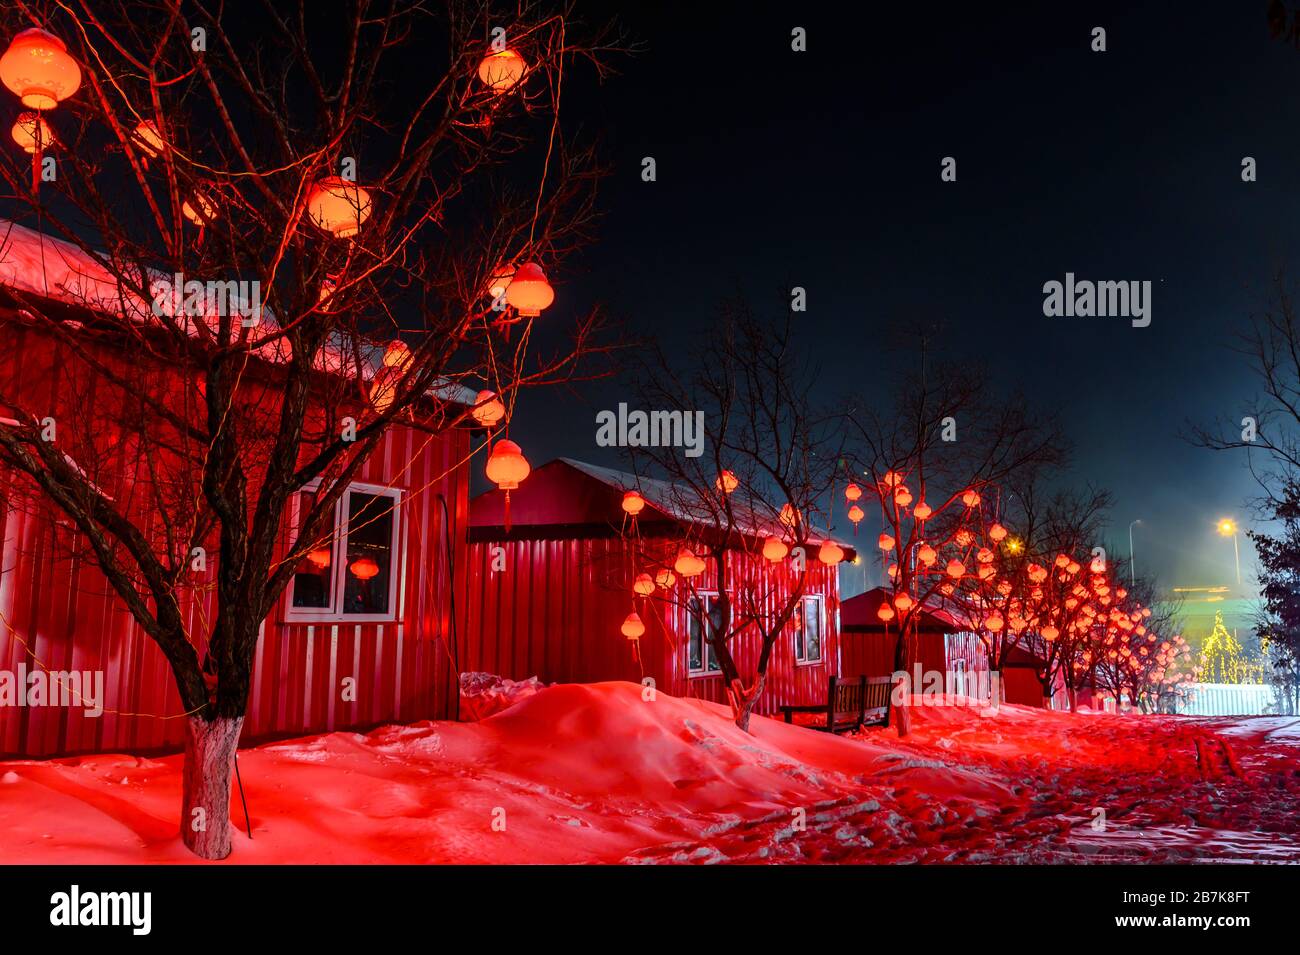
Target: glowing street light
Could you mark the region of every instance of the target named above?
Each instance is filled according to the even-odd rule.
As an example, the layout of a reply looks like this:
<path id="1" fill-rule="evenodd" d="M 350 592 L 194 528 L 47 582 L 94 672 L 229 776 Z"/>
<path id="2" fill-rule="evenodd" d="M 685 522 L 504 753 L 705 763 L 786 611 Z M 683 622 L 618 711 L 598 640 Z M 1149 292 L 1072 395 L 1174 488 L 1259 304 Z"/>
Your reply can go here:
<path id="1" fill-rule="evenodd" d="M 1231 537 L 1233 541 L 1237 583 L 1240 588 L 1241 585 L 1240 562 L 1239 554 L 1238 533 L 1238 526 L 1235 521 L 1229 518 L 1225 518 L 1218 521 L 1217 530 L 1220 536 Z"/>

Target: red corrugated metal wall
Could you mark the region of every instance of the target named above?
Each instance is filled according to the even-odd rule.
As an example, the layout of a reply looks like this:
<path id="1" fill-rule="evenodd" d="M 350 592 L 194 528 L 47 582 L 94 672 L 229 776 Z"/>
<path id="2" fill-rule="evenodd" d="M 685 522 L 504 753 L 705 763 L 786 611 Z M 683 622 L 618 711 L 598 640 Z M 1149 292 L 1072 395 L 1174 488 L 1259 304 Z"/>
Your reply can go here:
<path id="1" fill-rule="evenodd" d="M 356 480 L 405 490 L 399 534 L 406 550 L 397 623 L 288 624 L 283 621 L 283 602 L 264 624 L 257 649 L 250 707 L 243 733 L 244 741 L 451 715 L 455 707 L 456 677 L 449 648 L 451 582 L 445 546 L 449 538 L 458 575 L 465 566 L 465 529 L 468 511 L 468 432 L 456 431 L 436 437 L 407 427 L 392 428 Z M 0 670 L 36 669 L 104 671 L 104 714 L 94 719 L 78 707 L 21 707 L 0 709 L 0 754 L 41 757 L 98 751 L 161 751 L 183 745 L 181 707 L 165 657 L 133 620 L 93 563 L 77 555 L 70 530 L 35 510 L 11 508 L 0 485 Z M 191 633 L 197 642 L 206 639 L 205 623 L 213 618 L 211 592 L 186 600 Z M 7 387 L 22 387 L 24 371 L 12 362 L 4 368 Z M 356 679 L 355 701 L 345 702 L 339 688 L 345 676 Z M 14 353 L 27 352 L 26 366 L 40 376 L 34 350 L 15 347 Z M 445 527 L 441 497 L 445 500 L 452 527 Z M 132 479 L 120 475 L 113 486 L 131 486 Z"/>
<path id="2" fill-rule="evenodd" d="M 648 629 L 639 642 L 640 662 L 632 643 L 620 634 L 620 624 L 633 609 L 631 546 L 614 537 L 470 543 L 464 621 L 457 648 L 462 670 L 491 672 L 516 680 L 536 675 L 545 682 L 589 682 L 653 678 L 657 687 L 670 694 L 724 702 L 725 694 L 720 676 L 691 677 L 687 669 L 684 611 L 663 600 L 638 600 L 637 608 Z M 794 658 L 793 630 L 781 637 L 774 651 L 759 712 L 772 713 L 782 704 L 808 704 L 823 701 L 838 652 L 838 588 L 836 571 L 813 561 L 806 593 L 824 595 L 826 616 L 822 662 L 801 665 Z M 775 604 L 793 581 L 788 565 L 779 570 L 757 556 L 730 555 Z M 732 648 L 742 675 L 750 675 L 757 663 L 760 642 L 757 635 L 737 637 Z M 696 583 L 702 591 L 713 586 L 713 568 Z"/>

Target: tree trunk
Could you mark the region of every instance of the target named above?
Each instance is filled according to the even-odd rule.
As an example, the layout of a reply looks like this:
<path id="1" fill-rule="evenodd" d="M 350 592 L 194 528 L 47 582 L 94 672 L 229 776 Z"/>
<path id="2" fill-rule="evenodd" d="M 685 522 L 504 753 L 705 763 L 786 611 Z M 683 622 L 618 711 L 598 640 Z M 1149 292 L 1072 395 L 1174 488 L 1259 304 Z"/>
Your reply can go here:
<path id="1" fill-rule="evenodd" d="M 1077 691 L 1075 687 L 1071 686 L 1068 689 L 1068 707 L 1070 712 L 1073 713 L 1077 711 Z"/>
<path id="2" fill-rule="evenodd" d="M 762 694 L 765 683 L 765 674 L 759 673 L 756 678 L 755 684 L 749 691 L 745 691 L 738 678 L 729 691 L 735 722 L 738 728 L 749 733 L 749 724 L 754 708 Z"/>
<path id="3" fill-rule="evenodd" d="M 1003 685 L 1003 674 L 1001 670 L 991 668 L 989 674 L 989 686 L 990 692 L 988 704 L 990 708 L 996 709 L 1004 702 L 1005 696 Z"/>
<path id="4" fill-rule="evenodd" d="M 183 770 L 183 795 L 181 833 L 184 844 L 199 857 L 212 860 L 225 859 L 231 852 L 229 809 L 231 794 L 231 772 L 244 717 L 219 717 L 211 722 L 195 715 L 187 718 L 187 731 Z"/>

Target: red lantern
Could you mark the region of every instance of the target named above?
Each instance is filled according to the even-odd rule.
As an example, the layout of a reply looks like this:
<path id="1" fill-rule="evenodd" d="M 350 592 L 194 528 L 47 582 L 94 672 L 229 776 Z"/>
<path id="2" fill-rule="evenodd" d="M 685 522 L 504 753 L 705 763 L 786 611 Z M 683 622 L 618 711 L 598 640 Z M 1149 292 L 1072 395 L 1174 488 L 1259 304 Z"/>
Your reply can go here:
<path id="1" fill-rule="evenodd" d="M 844 550 L 834 542 L 829 540 L 823 542 L 819 549 L 818 559 L 824 564 L 828 566 L 834 566 L 842 561 L 844 557 Z"/>
<path id="2" fill-rule="evenodd" d="M 494 302 L 504 295 L 515 274 L 515 270 L 509 266 L 503 266 L 494 271 L 489 281 L 488 290 L 488 295 Z"/>
<path id="3" fill-rule="evenodd" d="M 926 567 L 932 566 L 937 561 L 937 551 L 927 543 L 922 545 L 917 551 L 917 560 Z"/>
<path id="4" fill-rule="evenodd" d="M 635 640 L 644 634 L 645 630 L 644 624 L 639 616 L 636 612 L 632 612 L 626 617 L 621 626 L 621 633 L 630 640 Z"/>
<path id="5" fill-rule="evenodd" d="M 658 587 L 665 590 L 669 589 L 674 586 L 676 580 L 676 576 L 671 570 L 665 569 L 660 569 L 655 577 L 655 582 Z"/>
<path id="6" fill-rule="evenodd" d="M 771 562 L 775 563 L 784 559 L 788 553 L 789 549 L 785 542 L 777 537 L 768 537 L 765 542 L 762 551 L 763 557 Z"/>
<path id="7" fill-rule="evenodd" d="M 910 595 L 905 592 L 897 594 L 894 598 L 894 606 L 898 612 L 905 613 L 913 606 L 914 602 Z"/>
<path id="8" fill-rule="evenodd" d="M 384 366 L 404 370 L 412 360 L 412 354 L 408 346 L 402 340 L 392 340 L 385 348 L 382 360 Z"/>
<path id="9" fill-rule="evenodd" d="M 985 620 L 985 625 L 988 630 L 995 633 L 1001 631 L 1004 626 L 1003 618 L 995 612 Z"/>
<path id="10" fill-rule="evenodd" d="M 80 86 L 81 72 L 76 62 L 67 52 L 66 46 L 60 39 L 39 28 L 30 28 L 17 34 L 0 60 L 0 82 L 20 97 L 22 104 L 29 109 L 46 110 L 55 108 L 60 101 L 73 95 Z"/>
<path id="11" fill-rule="evenodd" d="M 380 569 L 377 563 L 373 560 L 369 558 L 360 558 L 352 563 L 349 569 L 352 574 L 360 580 L 366 581 L 371 579 L 377 575 Z"/>
<path id="12" fill-rule="evenodd" d="M 398 369 L 386 365 L 377 370 L 372 380 L 369 395 L 370 403 L 377 413 L 381 415 L 387 412 L 397 396 L 402 376 Z"/>
<path id="13" fill-rule="evenodd" d="M 499 489 L 507 491 L 517 489 L 522 481 L 529 475 L 531 468 L 518 445 L 511 440 L 503 439 L 495 444 L 486 463 L 486 475 Z"/>
<path id="14" fill-rule="evenodd" d="M 158 131 L 156 124 L 151 120 L 146 120 L 137 125 L 132 133 L 132 138 L 135 143 L 146 155 L 150 159 L 156 158 L 162 151 L 165 145 Z"/>
<path id="15" fill-rule="evenodd" d="M 739 487 L 739 481 L 735 474 L 729 470 L 723 470 L 715 483 L 716 488 L 726 494 L 731 494 Z"/>
<path id="16" fill-rule="evenodd" d="M 327 548 L 322 548 L 311 551 L 307 555 L 307 560 L 319 569 L 323 569 L 329 566 L 331 562 L 331 551 Z"/>
<path id="17" fill-rule="evenodd" d="M 216 205 L 200 192 L 196 192 L 182 203 L 182 213 L 190 222 L 201 228 L 211 223 L 217 219 L 218 215 Z"/>
<path id="18" fill-rule="evenodd" d="M 855 483 L 849 483 L 845 489 L 845 497 L 847 502 L 852 503 L 858 501 L 862 496 L 862 489 Z"/>
<path id="19" fill-rule="evenodd" d="M 779 521 L 788 527 L 793 527 L 798 523 L 799 517 L 799 512 L 790 505 L 792 504 L 786 503 L 782 508 L 779 514 Z"/>
<path id="20" fill-rule="evenodd" d="M 963 504 L 968 508 L 974 508 L 979 504 L 981 499 L 979 494 L 972 489 L 964 492 L 962 496 Z"/>
<path id="21" fill-rule="evenodd" d="M 1007 537 L 1008 531 L 1000 523 L 995 523 L 989 528 L 988 535 L 995 542 L 999 542 Z"/>
<path id="22" fill-rule="evenodd" d="M 888 604 L 882 603 L 877 612 L 877 615 L 882 621 L 887 622 L 893 619 L 895 615 L 894 611 Z"/>
<path id="23" fill-rule="evenodd" d="M 510 491 L 518 488 L 520 483 L 527 477 L 531 469 L 519 446 L 510 440 L 504 439 L 498 441 L 491 451 L 485 467 L 487 477 L 505 492 L 503 512 L 503 525 L 506 532 L 510 532 Z"/>
<path id="24" fill-rule="evenodd" d="M 633 584 L 633 589 L 635 593 L 641 596 L 648 596 L 654 592 L 655 588 L 655 580 L 647 573 L 641 573 L 636 578 Z"/>
<path id="25" fill-rule="evenodd" d="M 52 129 L 37 112 L 24 112 L 19 115 L 11 132 L 12 139 L 29 154 L 34 154 L 50 147 L 55 142 Z"/>
<path id="26" fill-rule="evenodd" d="M 497 93 L 501 93 L 511 88 L 521 80 L 527 68 L 526 61 L 514 50 L 509 48 L 497 52 L 489 53 L 481 62 L 478 69 L 478 79 Z"/>
<path id="27" fill-rule="evenodd" d="M 965 568 L 961 561 L 954 559 L 949 562 L 946 568 L 946 573 L 951 577 L 955 579 L 961 578 L 965 572 Z"/>
<path id="28" fill-rule="evenodd" d="M 523 317 L 538 317 L 542 310 L 550 306 L 554 300 L 554 292 L 540 266 L 534 262 L 529 262 L 518 269 L 505 291 L 506 301 Z"/>
<path id="29" fill-rule="evenodd" d="M 848 509 L 848 518 L 854 525 L 855 535 L 857 530 L 857 525 L 865 518 L 865 513 L 859 505 L 855 504 Z"/>
<path id="30" fill-rule="evenodd" d="M 504 404 L 497 398 L 495 393 L 489 390 L 482 390 L 476 395 L 475 404 L 471 412 L 474 419 L 482 426 L 489 428 L 495 425 L 504 418 L 506 411 Z"/>
<path id="31" fill-rule="evenodd" d="M 646 505 L 645 499 L 635 490 L 630 490 L 625 493 L 622 502 L 622 509 L 630 516 L 635 517 L 643 510 Z"/>
<path id="32" fill-rule="evenodd" d="M 931 507 L 923 501 L 917 504 L 913 510 L 914 517 L 918 520 L 925 520 L 929 518 L 933 512 Z"/>
<path id="33" fill-rule="evenodd" d="M 324 178 L 317 182 L 308 198 L 307 205 L 308 214 L 316 225 L 340 238 L 346 238 L 357 234 L 369 216 L 372 206 L 369 192 L 352 181 L 335 176 Z"/>
<path id="34" fill-rule="evenodd" d="M 894 548 L 896 543 L 895 538 L 886 532 L 882 532 L 878 538 L 878 547 L 882 550 L 887 551 Z"/>
<path id="35" fill-rule="evenodd" d="M 682 549 L 676 560 L 674 566 L 676 573 L 685 578 L 690 578 L 701 575 L 706 568 L 705 561 L 697 556 L 689 549 Z"/>

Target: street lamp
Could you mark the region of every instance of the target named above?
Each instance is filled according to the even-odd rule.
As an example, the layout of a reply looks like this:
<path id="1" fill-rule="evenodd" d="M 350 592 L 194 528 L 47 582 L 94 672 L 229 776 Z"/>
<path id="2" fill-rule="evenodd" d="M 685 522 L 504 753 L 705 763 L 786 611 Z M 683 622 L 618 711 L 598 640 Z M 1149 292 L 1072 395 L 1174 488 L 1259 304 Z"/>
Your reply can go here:
<path id="1" fill-rule="evenodd" d="M 1136 519 L 1130 523 L 1128 531 L 1129 535 L 1130 553 L 1131 586 L 1135 586 L 1135 563 L 1133 539 L 1133 529 L 1134 525 L 1142 523 L 1141 519 Z"/>
<path id="2" fill-rule="evenodd" d="M 1220 536 L 1229 537 L 1233 538 L 1234 548 L 1234 554 L 1236 569 L 1236 575 L 1238 587 L 1241 587 L 1240 561 L 1239 556 L 1238 531 L 1238 525 L 1232 519 L 1224 518 L 1217 524 L 1217 529 Z"/>

